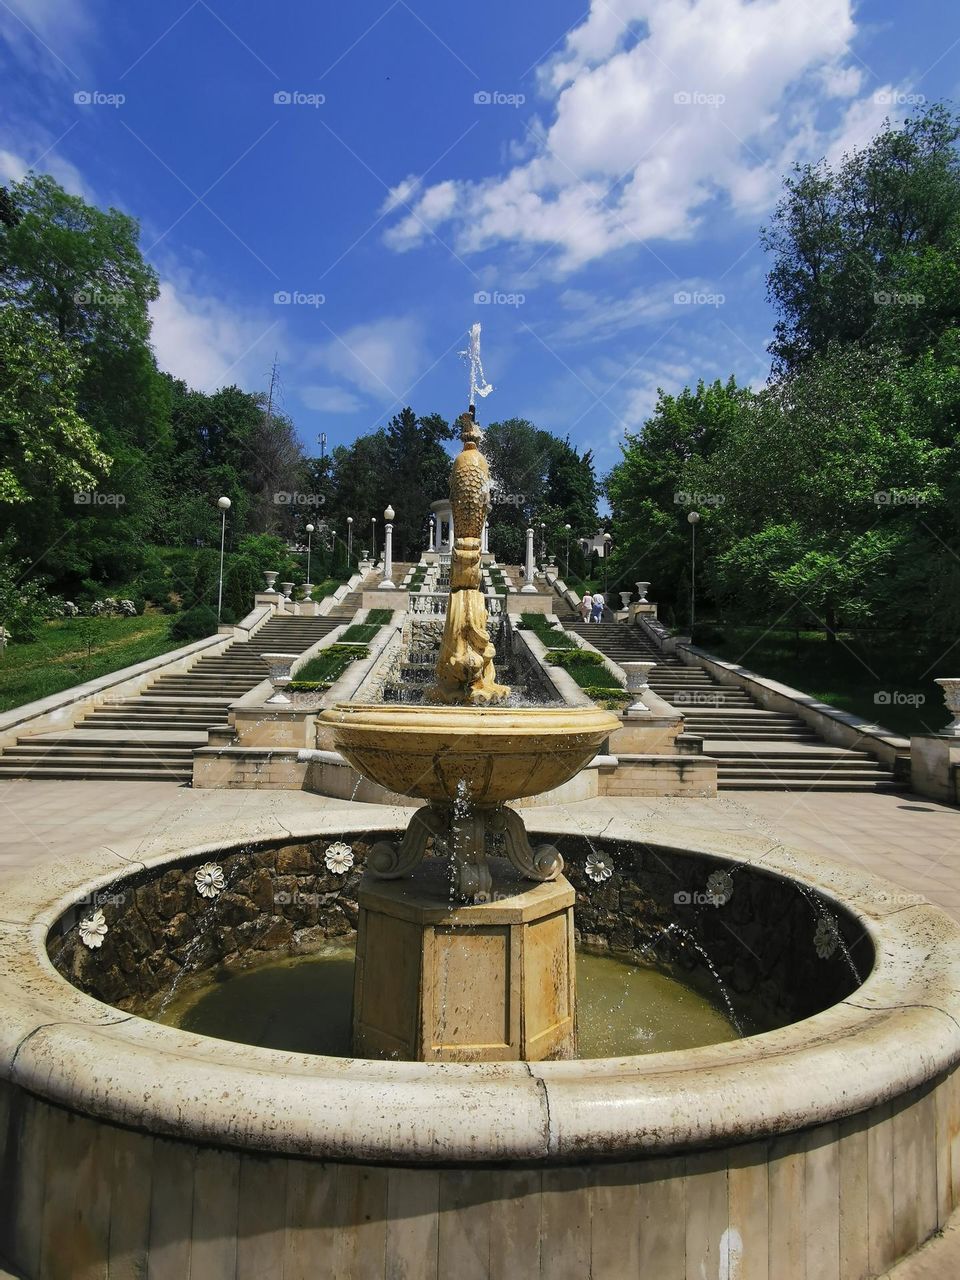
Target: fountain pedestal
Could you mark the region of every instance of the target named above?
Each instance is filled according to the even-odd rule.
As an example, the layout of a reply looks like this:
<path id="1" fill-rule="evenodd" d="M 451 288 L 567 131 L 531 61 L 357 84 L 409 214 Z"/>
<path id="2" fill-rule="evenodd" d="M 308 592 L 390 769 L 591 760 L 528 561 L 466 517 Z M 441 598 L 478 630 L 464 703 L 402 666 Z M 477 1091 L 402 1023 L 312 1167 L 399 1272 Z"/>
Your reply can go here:
<path id="1" fill-rule="evenodd" d="M 462 1062 L 559 1059 L 575 1056 L 575 970 L 573 920 L 574 890 L 563 877 L 536 885 L 522 879 L 504 859 L 492 858 L 493 900 L 466 906 L 452 905 L 448 861 L 434 858 L 420 865 L 408 879 L 384 881 L 365 874 L 359 890 L 359 922 L 353 1010 L 353 1051 L 357 1056 L 433 1062 Z"/>

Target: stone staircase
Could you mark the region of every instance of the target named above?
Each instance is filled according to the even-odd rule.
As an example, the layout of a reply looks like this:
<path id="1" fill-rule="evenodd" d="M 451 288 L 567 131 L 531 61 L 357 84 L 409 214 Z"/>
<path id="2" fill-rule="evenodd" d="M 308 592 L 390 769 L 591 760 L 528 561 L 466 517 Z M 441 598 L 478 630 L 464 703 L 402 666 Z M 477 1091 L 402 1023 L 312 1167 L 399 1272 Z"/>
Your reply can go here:
<path id="1" fill-rule="evenodd" d="M 650 689 L 684 713 L 684 731 L 704 738 L 704 752 L 717 760 L 719 789 L 872 791 L 900 789 L 889 767 L 876 761 L 868 752 L 826 745 L 799 716 L 763 709 L 746 690 L 721 684 L 700 666 L 688 666 L 678 658 L 661 653 L 639 628 L 620 623 L 587 624 L 568 614 L 557 614 L 566 629 L 582 636 L 614 661 L 644 660 L 658 663 L 650 678 Z"/>
<path id="2" fill-rule="evenodd" d="M 260 655 L 269 652 L 301 653 L 355 613 L 345 602 L 324 617 L 273 617 L 247 642 L 235 642 L 221 653 L 201 657 L 189 671 L 159 676 L 140 693 L 97 706 L 70 729 L 19 737 L 16 745 L 0 751 L 0 779 L 69 779 L 190 781 L 194 750 L 207 744 L 210 729 L 227 727 L 227 712 L 230 704 L 266 678 L 267 669 Z"/>

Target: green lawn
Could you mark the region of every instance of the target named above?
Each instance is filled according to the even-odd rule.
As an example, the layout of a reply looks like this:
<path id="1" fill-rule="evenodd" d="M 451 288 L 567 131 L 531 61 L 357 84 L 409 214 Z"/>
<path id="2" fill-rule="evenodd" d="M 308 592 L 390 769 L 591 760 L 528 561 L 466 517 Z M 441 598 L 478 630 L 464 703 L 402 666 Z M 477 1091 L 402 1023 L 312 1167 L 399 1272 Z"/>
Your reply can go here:
<path id="1" fill-rule="evenodd" d="M 329 687 L 339 678 L 353 661 L 368 656 L 367 644 L 349 643 L 334 643 L 309 660 L 296 674 L 289 687 L 294 690 L 310 691 Z M 354 631 L 360 628 L 349 628 Z"/>
<path id="2" fill-rule="evenodd" d="M 168 635 L 171 618 L 159 612 L 136 617 L 118 617 L 62 619 L 44 624 L 33 643 L 11 642 L 0 656 L 0 711 L 5 711 L 56 693 L 82 682 L 100 677 L 179 647 Z"/>
<path id="3" fill-rule="evenodd" d="M 898 735 L 941 731 L 948 719 L 939 686 L 933 683 L 935 676 L 948 675 L 956 664 L 954 654 L 941 659 L 943 646 L 918 644 L 914 647 L 894 647 L 890 637 L 859 637 L 842 633 L 836 643 L 828 643 L 822 632 L 765 631 L 759 627 L 742 628 L 707 624 L 697 636 L 697 644 L 717 656 L 739 664 L 763 676 L 785 683 L 831 706 L 877 722 Z"/>

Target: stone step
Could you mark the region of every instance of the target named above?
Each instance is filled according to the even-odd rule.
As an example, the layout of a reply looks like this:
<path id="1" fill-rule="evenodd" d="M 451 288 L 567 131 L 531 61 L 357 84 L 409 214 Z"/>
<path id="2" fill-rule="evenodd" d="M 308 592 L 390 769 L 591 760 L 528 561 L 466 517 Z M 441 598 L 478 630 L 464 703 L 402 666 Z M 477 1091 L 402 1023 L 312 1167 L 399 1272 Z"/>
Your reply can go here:
<path id="1" fill-rule="evenodd" d="M 71 765 L 55 765 L 5 766 L 0 755 L 0 779 L 42 780 L 57 779 L 96 780 L 123 780 L 181 782 L 192 779 L 192 766 L 184 767 L 174 764 L 163 767 L 137 767 L 123 768 L 105 762 Z"/>
<path id="2" fill-rule="evenodd" d="M 200 719 L 147 717 L 141 718 L 125 717 L 109 718 L 105 717 L 95 722 L 86 721 L 77 726 L 80 729 L 88 728 L 93 729 L 105 728 L 124 729 L 134 732 L 139 729 L 180 729 L 201 732 L 208 731 L 212 726 L 212 720 Z"/>
<path id="3" fill-rule="evenodd" d="M 159 758 L 170 760 L 192 761 L 194 747 L 177 747 L 166 743 L 151 747 L 121 744 L 111 746 L 92 742 L 90 745 L 56 745 L 36 746 L 26 744 L 4 749 L 0 755 L 2 761 L 43 759 L 55 753 L 57 757 L 69 757 L 153 760 Z"/>
<path id="4" fill-rule="evenodd" d="M 718 777 L 731 778 L 774 776 L 781 778 L 836 777 L 861 779 L 882 778 L 892 778 L 891 771 L 883 769 L 876 761 L 872 765 L 862 762 L 837 762 L 814 761 L 804 764 L 797 762 L 785 764 L 778 758 L 771 758 L 765 763 L 755 762 L 749 765 L 731 765 L 723 763 L 718 764 Z"/>
<path id="5" fill-rule="evenodd" d="M 891 781 L 843 781 L 823 779 L 809 781 L 768 779 L 733 780 L 729 779 L 718 780 L 718 790 L 808 791 L 863 792 L 893 792 L 905 790 L 902 785 Z"/>

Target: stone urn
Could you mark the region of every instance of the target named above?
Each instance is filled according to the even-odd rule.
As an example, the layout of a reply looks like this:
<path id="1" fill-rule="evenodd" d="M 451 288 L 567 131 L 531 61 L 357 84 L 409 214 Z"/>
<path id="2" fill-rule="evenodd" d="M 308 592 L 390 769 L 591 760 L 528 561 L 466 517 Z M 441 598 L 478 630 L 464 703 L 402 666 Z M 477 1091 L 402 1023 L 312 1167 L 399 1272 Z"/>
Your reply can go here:
<path id="1" fill-rule="evenodd" d="M 628 590 L 619 591 L 619 594 L 623 610 L 627 610 L 630 604 L 632 593 Z"/>
<path id="2" fill-rule="evenodd" d="M 651 714 L 643 701 L 643 693 L 649 687 L 648 682 L 649 674 L 657 664 L 650 661 L 640 661 L 626 660 L 619 664 L 625 672 L 627 679 L 626 687 L 628 692 L 636 695 L 636 700 L 626 708 L 626 713 L 639 714 Z"/>
<path id="3" fill-rule="evenodd" d="M 291 599 L 294 586 L 294 583 L 290 582 L 284 582 L 280 584 L 285 601 L 290 601 Z"/>
<path id="4" fill-rule="evenodd" d="M 647 598 L 646 593 L 650 586 L 650 582 L 646 581 L 637 581 L 636 586 L 640 603 L 647 603 Z"/>
<path id="5" fill-rule="evenodd" d="M 550 555 L 547 559 L 547 565 L 549 569 L 553 570 L 556 566 L 556 555 Z"/>
<path id="6" fill-rule="evenodd" d="M 291 701 L 284 691 L 292 681 L 291 667 L 299 655 L 287 653 L 264 653 L 260 655 L 268 667 L 268 676 L 273 687 L 273 693 L 266 701 L 266 705 L 289 705 Z"/>
<path id="7" fill-rule="evenodd" d="M 954 737 L 960 738 L 960 678 L 940 678 L 935 680 L 935 683 L 941 686 L 946 706 L 953 718 L 952 722 L 941 731 L 941 736 Z"/>
<path id="8" fill-rule="evenodd" d="M 275 593 L 276 591 L 275 583 L 278 576 L 278 571 L 265 571 L 266 586 L 265 591 L 268 593 Z"/>

